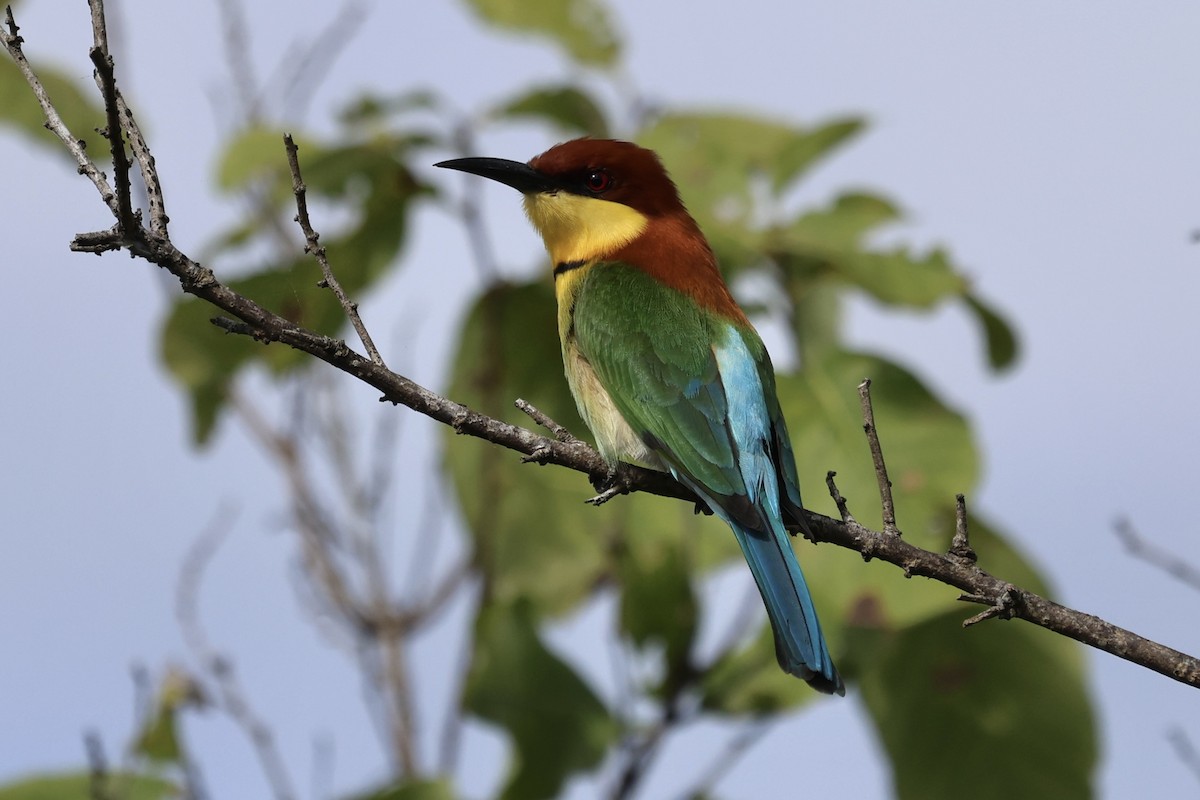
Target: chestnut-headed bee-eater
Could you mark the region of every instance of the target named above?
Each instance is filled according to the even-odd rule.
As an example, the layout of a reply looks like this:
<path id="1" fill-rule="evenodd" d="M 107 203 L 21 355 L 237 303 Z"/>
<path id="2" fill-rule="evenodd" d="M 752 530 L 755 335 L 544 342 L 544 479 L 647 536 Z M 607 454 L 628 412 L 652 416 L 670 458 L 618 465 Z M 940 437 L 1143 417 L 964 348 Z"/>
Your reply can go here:
<path id="1" fill-rule="evenodd" d="M 764 344 L 726 286 L 710 247 L 655 153 L 628 142 L 584 138 L 561 143 L 526 163 L 494 158 L 460 158 L 436 164 L 498 181 L 523 193 L 526 213 L 544 241 L 552 261 L 562 351 L 570 390 L 605 459 L 628 459 L 665 469 L 697 494 L 732 528 L 760 591 L 773 629 L 780 667 L 823 692 L 844 694 L 844 685 L 833 664 L 784 522 L 805 528 L 793 452 L 776 393 L 774 372 Z"/>

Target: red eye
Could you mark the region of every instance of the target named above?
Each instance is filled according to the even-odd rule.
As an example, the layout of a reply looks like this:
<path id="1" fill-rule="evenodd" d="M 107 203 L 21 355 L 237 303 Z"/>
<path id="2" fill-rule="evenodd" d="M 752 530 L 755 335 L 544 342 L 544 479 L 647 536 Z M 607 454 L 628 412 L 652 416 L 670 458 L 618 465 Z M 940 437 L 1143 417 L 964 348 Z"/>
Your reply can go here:
<path id="1" fill-rule="evenodd" d="M 611 177 L 608 173 L 602 170 L 597 170 L 589 173 L 586 178 L 585 183 L 588 189 L 596 194 L 606 190 L 610 187 L 612 182 Z"/>

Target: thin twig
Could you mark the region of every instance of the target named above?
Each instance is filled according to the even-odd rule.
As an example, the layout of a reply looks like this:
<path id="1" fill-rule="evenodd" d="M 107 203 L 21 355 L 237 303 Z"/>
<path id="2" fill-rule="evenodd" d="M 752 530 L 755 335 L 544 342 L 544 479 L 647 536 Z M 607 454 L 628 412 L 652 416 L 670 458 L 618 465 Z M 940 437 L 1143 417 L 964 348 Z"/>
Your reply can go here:
<path id="1" fill-rule="evenodd" d="M 550 431 L 558 442 L 573 442 L 578 440 L 569 430 L 555 421 L 526 400 L 519 398 L 514 401 L 514 406 L 532 418 L 537 424 Z"/>
<path id="2" fill-rule="evenodd" d="M 530 403 L 521 398 L 514 400 L 515 407 L 525 413 L 539 425 L 552 433 L 557 441 L 566 443 L 578 441 L 575 436 L 563 426 L 558 423 Z M 523 463 L 545 463 L 544 458 L 549 455 L 548 451 L 538 450 L 522 458 Z"/>
<path id="3" fill-rule="evenodd" d="M 297 528 L 302 534 L 306 562 L 309 566 L 307 574 L 317 579 L 323 597 L 330 605 L 330 610 L 357 630 L 364 628 L 366 616 L 330 548 L 337 539 L 327 513 L 318 502 L 301 455 L 295 443 L 287 437 L 275 431 L 252 404 L 238 392 L 232 392 L 229 399 L 230 406 L 246 426 L 248 431 L 264 451 L 275 458 L 288 481 L 289 493 L 292 499 L 292 515 Z"/>
<path id="4" fill-rule="evenodd" d="M 973 594 L 964 594 L 959 597 L 960 601 L 986 604 L 990 606 L 982 612 L 963 621 L 962 627 L 966 628 L 992 618 L 1011 619 L 1016 615 L 1017 606 L 1020 601 L 1020 594 L 1016 587 L 1009 585 L 997 596 L 989 596 Z"/>
<path id="5" fill-rule="evenodd" d="M 150 212 L 150 224 L 153 231 L 162 236 L 167 236 L 167 229 L 169 218 L 166 212 L 164 195 L 156 168 L 156 164 L 136 119 L 127 105 L 122 94 L 117 90 L 116 101 L 120 119 L 139 167 L 145 188 Z"/>
<path id="6" fill-rule="evenodd" d="M 1181 761 L 1197 781 L 1200 781 L 1200 753 L 1182 728 L 1174 725 L 1167 733 L 1167 738 Z"/>
<path id="7" fill-rule="evenodd" d="M 866 434 L 879 487 L 882 511 L 883 532 L 897 536 L 901 535 L 896 524 L 891 480 L 889 479 L 875 423 L 870 393 L 870 378 L 863 380 L 858 387 L 864 422 L 864 430 Z"/>
<path id="8" fill-rule="evenodd" d="M 18 34 L 19 28 L 15 22 L 11 6 L 6 8 L 6 30 L 0 28 L 0 40 L 29 86 L 41 107 L 46 120 L 45 127 L 61 141 L 78 165 L 79 172 L 87 177 L 97 189 L 102 199 L 115 217 L 120 214 L 116 195 L 104 174 L 86 152 L 86 142 L 73 135 L 52 103 L 42 83 L 33 71 L 22 50 L 23 37 Z"/>
<path id="9" fill-rule="evenodd" d="M 89 730 L 84 735 L 84 743 L 87 757 L 89 778 L 89 800 L 113 800 L 112 795 L 108 790 L 108 782 L 109 772 L 102 740 L 97 732 Z"/>
<path id="10" fill-rule="evenodd" d="M 965 500 L 965 494 L 956 494 L 956 528 L 948 554 L 952 557 L 973 564 L 977 561 L 977 555 L 969 543 L 968 524 Z"/>
<path id="11" fill-rule="evenodd" d="M 692 787 L 679 795 L 680 800 L 694 800 L 713 796 L 712 790 L 720 779 L 728 774 L 742 756 L 771 730 L 775 721 L 767 716 L 759 720 L 752 721 L 727 744 L 724 751 L 711 762 L 709 766 Z"/>
<path id="12" fill-rule="evenodd" d="M 1140 535 L 1128 518 L 1119 518 L 1114 525 L 1115 532 L 1131 555 L 1158 568 L 1174 578 L 1194 589 L 1200 590 L 1200 569 L 1188 563 L 1169 551 L 1155 545 Z"/>
<path id="13" fill-rule="evenodd" d="M 611 800 L 625 800 L 633 796 L 641 780 L 661 751 L 661 747 L 667 735 L 679 725 L 687 722 L 681 707 L 685 691 L 691 687 L 691 681 L 684 680 L 672 687 L 669 694 L 662 699 L 662 712 L 659 718 L 643 736 L 627 748 L 627 760 L 617 779 L 609 796 Z"/>
<path id="14" fill-rule="evenodd" d="M 242 3 L 237 0 L 218 0 L 222 34 L 221 39 L 226 60 L 230 73 L 230 80 L 237 94 L 239 117 L 246 124 L 258 123 L 262 117 L 259 87 L 254 71 L 251 56 L 255 51 L 251 45 L 250 36 L 251 27 L 247 21 Z"/>
<path id="15" fill-rule="evenodd" d="M 467 188 L 458 207 L 458 212 L 466 230 L 473 257 L 473 261 L 484 284 L 489 285 L 495 282 L 499 273 L 494 252 L 487 234 L 481 207 L 481 192 L 477 190 L 481 180 L 474 176 L 466 175 L 463 182 Z M 453 136 L 456 150 L 462 155 L 468 155 L 476 151 L 473 141 L 472 126 L 465 121 L 455 127 Z"/>
<path id="16" fill-rule="evenodd" d="M 282 118 L 294 120 L 303 120 L 309 103 L 324 80 L 333 73 L 332 66 L 348 48 L 369 15 L 370 7 L 361 0 L 347 0 L 338 9 L 333 19 L 322 29 L 316 32 L 303 47 L 292 47 L 267 82 L 267 86 L 283 86 L 279 94 L 285 98 L 282 104 Z"/>
<path id="17" fill-rule="evenodd" d="M 107 121 L 104 135 L 109 140 L 117 199 L 117 220 L 121 230 L 128 236 L 141 226 L 131 206 L 130 175 L 131 164 L 126 153 L 120 107 L 117 101 L 117 88 L 115 74 L 115 64 L 108 47 L 106 26 L 102 0 L 88 0 L 92 13 L 94 44 L 89 54 L 95 68 L 95 79 L 103 97 Z"/>
<path id="18" fill-rule="evenodd" d="M 312 227 L 307 207 L 306 188 L 301 175 L 298 157 L 298 148 L 290 134 L 285 134 L 284 139 L 298 213 L 296 219 L 305 236 L 306 241 L 305 252 L 314 256 L 322 271 L 324 278 L 320 285 L 331 289 L 334 293 L 363 344 L 372 362 L 379 366 L 384 366 L 384 362 L 360 317 L 357 304 L 350 300 L 335 276 L 327 258 L 326 250 L 319 242 L 319 235 Z"/>
<path id="19" fill-rule="evenodd" d="M 297 797 L 291 786 L 291 781 L 270 729 L 254 712 L 237 677 L 232 660 L 220 652 L 210 643 L 199 616 L 199 593 L 205 571 L 232 528 L 234 513 L 232 508 L 226 506 L 219 509 L 213 520 L 190 547 L 183 561 L 177 586 L 175 611 L 184 639 L 200 664 L 217 686 L 220 706 L 246 734 L 251 743 L 276 800 L 292 800 Z"/>
<path id="20" fill-rule="evenodd" d="M 826 486 L 843 522 L 847 524 L 856 523 L 855 519 L 849 510 L 847 501 L 841 494 L 836 485 L 834 480 L 837 473 L 834 471 L 828 471 L 826 475 Z"/>

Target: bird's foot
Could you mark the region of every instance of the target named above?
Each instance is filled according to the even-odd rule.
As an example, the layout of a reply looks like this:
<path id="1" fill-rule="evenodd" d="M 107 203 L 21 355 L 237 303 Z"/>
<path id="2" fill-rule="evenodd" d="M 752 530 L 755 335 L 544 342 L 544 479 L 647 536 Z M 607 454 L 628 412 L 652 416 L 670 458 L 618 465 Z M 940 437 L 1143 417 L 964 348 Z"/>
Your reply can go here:
<path id="1" fill-rule="evenodd" d="M 594 506 L 599 506 L 607 502 L 616 496 L 629 493 L 632 487 L 629 478 L 620 462 L 614 462 L 602 477 L 594 475 L 588 477 L 599 494 L 584 501 Z"/>

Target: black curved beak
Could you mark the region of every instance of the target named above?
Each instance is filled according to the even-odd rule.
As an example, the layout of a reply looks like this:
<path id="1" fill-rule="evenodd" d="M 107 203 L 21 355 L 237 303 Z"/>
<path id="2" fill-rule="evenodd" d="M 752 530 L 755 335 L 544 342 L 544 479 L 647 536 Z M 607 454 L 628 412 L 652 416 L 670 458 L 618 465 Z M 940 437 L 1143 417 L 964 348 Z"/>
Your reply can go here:
<path id="1" fill-rule="evenodd" d="M 471 157 L 443 161 L 433 165 L 437 167 L 458 170 L 500 182 L 525 194 L 556 191 L 561 188 L 559 182 L 535 170 L 525 163 L 504 159 L 484 157 Z"/>

